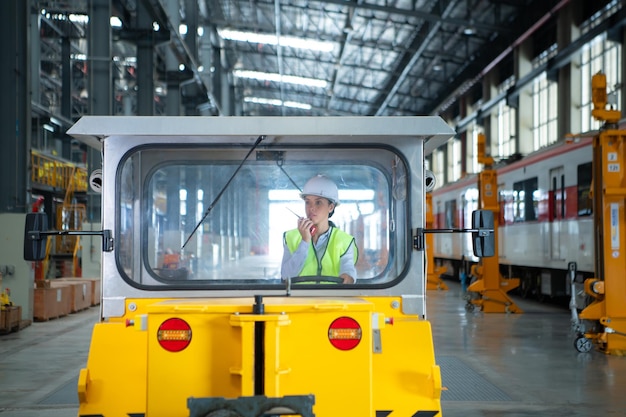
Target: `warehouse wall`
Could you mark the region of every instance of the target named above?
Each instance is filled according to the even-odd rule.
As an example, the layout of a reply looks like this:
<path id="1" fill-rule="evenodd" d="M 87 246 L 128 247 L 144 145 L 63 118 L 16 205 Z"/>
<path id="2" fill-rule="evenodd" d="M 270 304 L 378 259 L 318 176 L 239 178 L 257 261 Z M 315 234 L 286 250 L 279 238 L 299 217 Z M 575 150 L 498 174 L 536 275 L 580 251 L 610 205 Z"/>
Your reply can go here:
<path id="1" fill-rule="evenodd" d="M 33 308 L 32 304 L 33 300 L 34 274 L 32 262 L 27 262 L 23 260 L 23 248 L 24 236 L 25 214 L 5 213 L 0 213 L 0 267 L 9 266 L 14 268 L 14 274 L 3 276 L 2 289 L 9 288 L 11 293 L 11 300 L 14 305 L 18 305 L 22 307 L 22 320 L 32 320 L 33 312 Z"/>

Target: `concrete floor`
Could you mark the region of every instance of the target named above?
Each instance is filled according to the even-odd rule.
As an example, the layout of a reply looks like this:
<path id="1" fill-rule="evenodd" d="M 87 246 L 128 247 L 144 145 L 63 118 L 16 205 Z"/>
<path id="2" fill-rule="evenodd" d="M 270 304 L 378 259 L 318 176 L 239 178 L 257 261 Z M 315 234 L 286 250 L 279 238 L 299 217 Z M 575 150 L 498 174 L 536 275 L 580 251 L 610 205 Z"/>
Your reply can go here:
<path id="1" fill-rule="evenodd" d="M 428 291 L 428 312 L 433 328 L 437 361 L 441 365 L 443 385 L 449 389 L 442 393 L 442 408 L 444 417 L 490 417 L 503 416 L 512 417 L 561 416 L 565 417 L 626 416 L 626 357 L 611 356 L 594 350 L 588 353 L 579 353 L 573 346 L 574 335 L 571 331 L 569 311 L 560 307 L 549 306 L 514 298 L 515 303 L 523 310 L 524 314 L 487 314 L 480 312 L 467 313 L 459 286 L 452 284 L 449 291 Z"/>
<path id="2" fill-rule="evenodd" d="M 444 417 L 514 417 L 561 416 L 568 417 L 611 416 L 626 416 L 626 357 L 609 356 L 595 351 L 583 354 L 574 350 L 569 311 L 559 308 L 514 299 L 526 313 L 517 315 L 473 313 L 466 313 L 459 286 L 448 282 L 450 291 L 428 291 L 428 314 L 433 326 L 437 361 L 441 368 L 443 385 L 442 404 Z M 64 417 L 77 415 L 76 381 L 78 371 L 85 364 L 92 327 L 98 316 L 98 308 L 94 307 L 79 313 L 42 323 L 36 323 L 18 332 L 0 336 L 0 417 Z"/>
<path id="3" fill-rule="evenodd" d="M 85 366 L 93 325 L 98 321 L 99 307 L 93 307 L 81 312 L 45 322 L 37 322 L 17 332 L 0 336 L 0 417 L 60 417 L 77 416 L 78 402 L 76 394 L 76 383 L 79 370 Z"/>

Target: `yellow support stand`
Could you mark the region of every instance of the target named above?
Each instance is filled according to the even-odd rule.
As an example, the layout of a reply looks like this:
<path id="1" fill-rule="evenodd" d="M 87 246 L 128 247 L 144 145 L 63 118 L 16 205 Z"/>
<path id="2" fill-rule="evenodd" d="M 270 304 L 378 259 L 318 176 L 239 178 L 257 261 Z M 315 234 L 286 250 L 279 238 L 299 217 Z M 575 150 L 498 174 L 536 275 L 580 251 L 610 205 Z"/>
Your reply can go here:
<path id="1" fill-rule="evenodd" d="M 493 211 L 494 217 L 494 228 L 495 252 L 493 257 L 482 258 L 479 264 L 472 266 L 470 274 L 478 279 L 468 286 L 468 303 L 465 308 L 470 311 L 477 307 L 486 313 L 524 313 L 506 293 L 519 286 L 519 278 L 505 278 L 500 275 L 499 268 L 498 232 L 499 208 L 497 197 L 497 172 L 490 168 L 494 161 L 490 156 L 486 156 L 486 140 L 484 134 L 479 134 L 478 141 L 478 162 L 485 165 L 485 169 L 478 174 L 479 198 L 479 205 L 481 209 Z"/>
<path id="2" fill-rule="evenodd" d="M 626 269 L 626 229 L 625 225 L 626 213 L 626 131 L 616 129 L 621 114 L 618 110 L 606 109 L 606 75 L 599 73 L 592 78 L 592 95 L 594 104 L 593 117 L 606 123 L 593 141 L 593 175 L 592 196 L 593 200 L 596 259 L 595 269 L 596 277 L 585 280 L 585 292 L 595 300 L 578 315 L 580 319 L 594 322 L 576 341 L 575 347 L 581 352 L 590 350 L 591 345 L 585 341 L 593 341 L 604 353 L 622 356 L 626 354 L 626 281 L 623 274 Z"/>
<path id="3" fill-rule="evenodd" d="M 434 247 L 434 236 L 430 233 L 425 234 L 427 263 L 427 290 L 448 290 L 448 287 L 441 278 L 441 275 L 447 271 L 447 268 L 443 266 L 439 266 L 435 265 L 433 249 Z M 426 193 L 426 228 L 430 229 L 434 227 L 434 217 L 432 205 L 432 197 L 431 193 Z"/>

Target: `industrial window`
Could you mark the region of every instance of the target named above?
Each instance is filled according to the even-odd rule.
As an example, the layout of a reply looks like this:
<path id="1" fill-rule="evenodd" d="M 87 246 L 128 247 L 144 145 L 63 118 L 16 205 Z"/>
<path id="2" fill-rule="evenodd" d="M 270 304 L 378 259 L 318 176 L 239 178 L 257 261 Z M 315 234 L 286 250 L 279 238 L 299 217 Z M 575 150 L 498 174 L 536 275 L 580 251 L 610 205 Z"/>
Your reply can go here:
<path id="1" fill-rule="evenodd" d="M 431 170 L 435 176 L 436 180 L 435 188 L 441 187 L 446 183 L 445 170 L 446 165 L 445 162 L 445 157 L 446 153 L 444 146 L 434 150 L 432 156 L 432 166 Z"/>
<path id="2" fill-rule="evenodd" d="M 579 216 L 589 216 L 593 213 L 592 206 L 592 200 L 590 196 L 592 177 L 592 162 L 582 164 L 578 165 L 577 170 L 577 211 Z"/>
<path id="3" fill-rule="evenodd" d="M 538 184 L 537 177 L 521 181 L 513 184 L 513 213 L 515 222 L 521 222 L 537 220 L 537 217 L 539 198 Z"/>
<path id="4" fill-rule="evenodd" d="M 498 103 L 497 110 L 497 129 L 498 133 L 495 145 L 492 149 L 492 156 L 497 159 L 505 159 L 517 152 L 515 140 L 517 135 L 516 130 L 516 110 L 507 104 L 507 100 L 503 99 Z M 498 93 L 505 92 L 514 85 L 515 79 L 513 75 L 498 86 Z"/>
<path id="5" fill-rule="evenodd" d="M 469 173 L 476 173 L 480 172 L 480 168 L 477 159 L 477 138 L 479 133 L 485 133 L 475 122 L 470 125 L 467 131 L 466 138 L 466 171 Z"/>
<path id="6" fill-rule="evenodd" d="M 593 107 L 591 89 L 591 80 L 593 75 L 599 72 L 605 73 L 607 80 L 607 91 L 611 103 L 615 105 L 621 102 L 621 89 L 617 87 L 620 83 L 621 77 L 621 45 L 617 42 L 612 41 L 608 39 L 606 33 L 602 33 L 581 48 L 581 118 L 581 131 L 585 132 L 596 129 L 600 126 L 600 122 L 596 121 L 591 115 L 591 111 Z"/>
<path id="7" fill-rule="evenodd" d="M 557 83 L 548 79 L 545 71 L 533 80 L 532 92 L 533 108 L 533 117 L 532 128 L 534 144 L 534 149 L 539 149 L 558 141 L 557 124 L 558 98 Z M 555 44 L 552 47 L 540 54 L 533 63 L 535 67 L 541 65 L 551 57 L 556 54 L 557 49 Z"/>
<path id="8" fill-rule="evenodd" d="M 457 139 L 453 139 L 448 142 L 448 158 L 450 162 L 448 165 L 448 176 L 447 174 L 448 181 L 454 181 L 458 180 L 461 176 L 461 163 L 462 159 L 461 150 L 461 141 Z"/>

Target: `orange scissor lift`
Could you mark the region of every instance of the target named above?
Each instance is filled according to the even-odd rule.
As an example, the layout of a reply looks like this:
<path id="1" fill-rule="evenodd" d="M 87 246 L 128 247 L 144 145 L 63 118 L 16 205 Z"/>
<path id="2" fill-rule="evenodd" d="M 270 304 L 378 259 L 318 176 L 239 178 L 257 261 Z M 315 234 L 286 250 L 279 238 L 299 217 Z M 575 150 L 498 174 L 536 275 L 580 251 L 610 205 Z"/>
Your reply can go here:
<path id="1" fill-rule="evenodd" d="M 626 131 L 616 128 L 621 116 L 620 111 L 607 107 L 606 76 L 601 73 L 592 76 L 592 98 L 593 104 L 592 117 L 605 123 L 593 140 L 593 178 L 592 191 L 594 218 L 595 266 L 596 277 L 585 280 L 584 285 L 585 293 L 594 300 L 583 309 L 573 323 L 578 333 L 575 342 L 576 349 L 581 352 L 588 352 L 594 344 L 605 353 L 622 356 L 626 354 L 626 280 L 624 276 L 626 269 L 626 231 L 625 227 L 626 179 Z M 573 282 L 576 271 L 570 266 Z"/>

